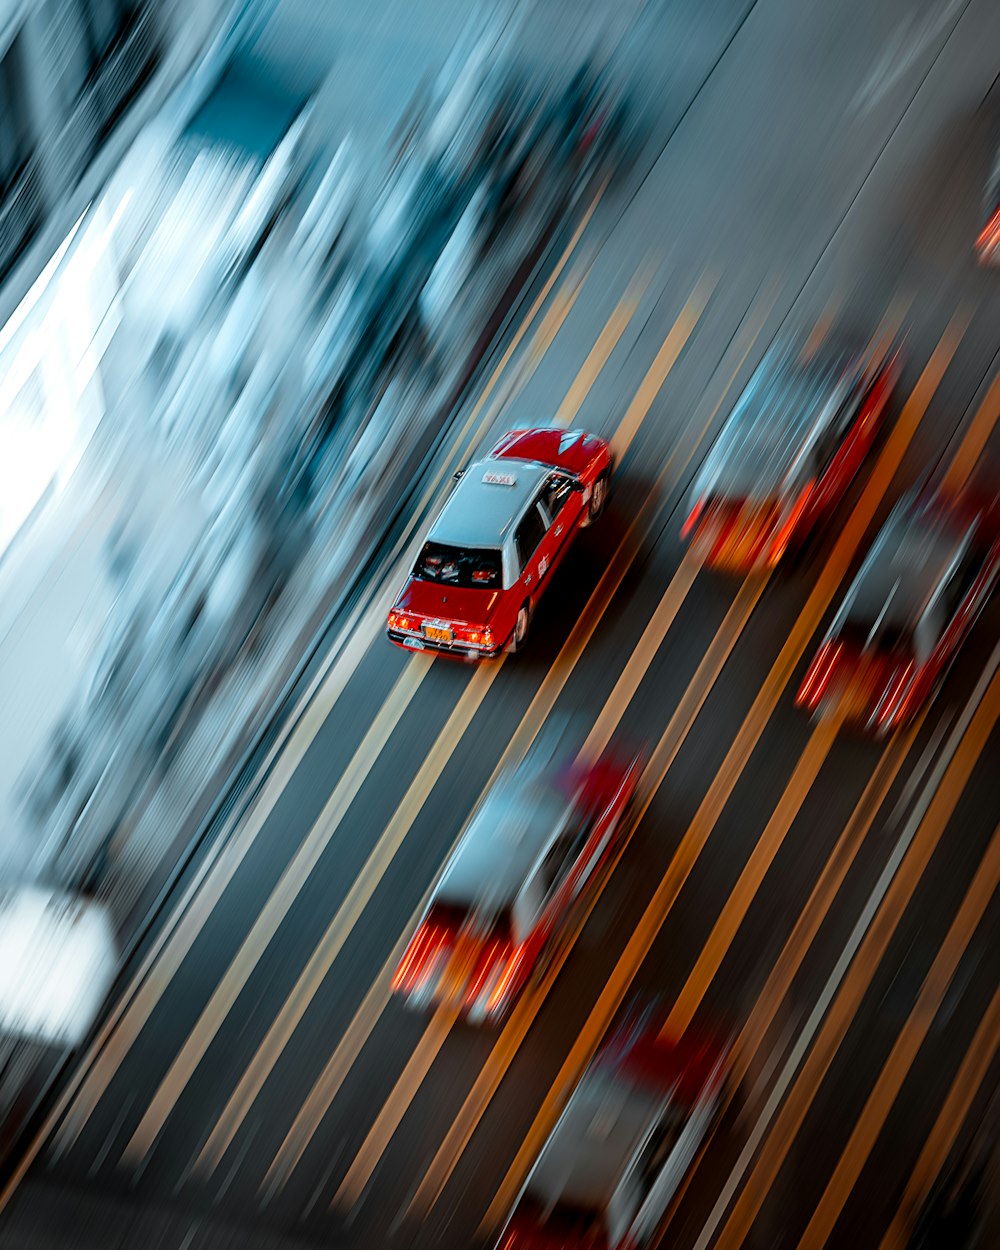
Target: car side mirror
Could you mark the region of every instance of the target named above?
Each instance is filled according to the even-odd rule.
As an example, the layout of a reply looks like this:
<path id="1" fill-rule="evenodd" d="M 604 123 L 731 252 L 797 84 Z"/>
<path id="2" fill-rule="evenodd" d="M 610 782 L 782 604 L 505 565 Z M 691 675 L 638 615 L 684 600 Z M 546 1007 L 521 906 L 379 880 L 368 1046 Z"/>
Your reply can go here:
<path id="1" fill-rule="evenodd" d="M 585 489 L 584 484 L 578 479 L 571 479 L 571 488 L 574 492 L 583 493 Z"/>
<path id="2" fill-rule="evenodd" d="M 459 480 L 465 475 L 466 470 L 463 468 L 456 471 L 453 476 L 453 480 Z"/>

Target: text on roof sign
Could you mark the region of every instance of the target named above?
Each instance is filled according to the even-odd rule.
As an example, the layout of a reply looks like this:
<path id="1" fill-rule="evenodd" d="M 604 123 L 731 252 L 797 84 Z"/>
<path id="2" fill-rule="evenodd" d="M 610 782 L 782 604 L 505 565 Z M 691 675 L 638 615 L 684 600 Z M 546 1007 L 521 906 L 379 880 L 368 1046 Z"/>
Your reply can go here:
<path id="1" fill-rule="evenodd" d="M 516 485 L 516 477 L 514 474 L 491 471 L 486 471 L 483 476 L 482 483 L 512 487 Z"/>

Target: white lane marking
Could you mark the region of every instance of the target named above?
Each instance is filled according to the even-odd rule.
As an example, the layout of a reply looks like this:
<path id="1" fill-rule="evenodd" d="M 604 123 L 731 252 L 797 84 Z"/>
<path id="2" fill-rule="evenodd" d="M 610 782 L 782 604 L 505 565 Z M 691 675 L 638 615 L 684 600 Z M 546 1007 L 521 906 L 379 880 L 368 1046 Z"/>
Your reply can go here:
<path id="1" fill-rule="evenodd" d="M 835 995 L 911 844 L 944 775 L 1000 663 L 1000 642 L 994 649 L 978 683 L 936 764 L 934 769 L 833 970 L 790 1055 L 788 1060 L 695 1245 L 695 1250 L 707 1250 L 764 1137 L 766 1132 L 822 1022 Z"/>
<path id="2" fill-rule="evenodd" d="M 970 0 L 950 0 L 943 9 L 929 12 L 923 21 L 916 23 L 912 14 L 908 15 L 897 27 L 876 64 L 848 107 L 847 114 L 860 118 L 871 112 L 902 80 L 929 46 L 948 25 L 956 9 L 966 9 Z"/>

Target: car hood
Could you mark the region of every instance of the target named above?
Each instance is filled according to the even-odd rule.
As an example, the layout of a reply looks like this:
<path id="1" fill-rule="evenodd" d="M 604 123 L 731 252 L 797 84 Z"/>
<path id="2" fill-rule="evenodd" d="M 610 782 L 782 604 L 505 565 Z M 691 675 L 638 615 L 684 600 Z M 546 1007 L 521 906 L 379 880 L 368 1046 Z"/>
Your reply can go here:
<path id="1" fill-rule="evenodd" d="M 583 472 L 603 447 L 603 440 L 582 430 L 567 431 L 557 427 L 514 431 L 505 435 L 490 454 L 498 458 L 513 458 L 533 461 L 562 468 L 576 474 Z"/>
<path id="2" fill-rule="evenodd" d="M 459 588 L 415 578 L 409 578 L 394 606 L 397 611 L 409 612 L 436 620 L 459 622 L 479 626 L 487 626 L 502 593 L 496 590 Z"/>

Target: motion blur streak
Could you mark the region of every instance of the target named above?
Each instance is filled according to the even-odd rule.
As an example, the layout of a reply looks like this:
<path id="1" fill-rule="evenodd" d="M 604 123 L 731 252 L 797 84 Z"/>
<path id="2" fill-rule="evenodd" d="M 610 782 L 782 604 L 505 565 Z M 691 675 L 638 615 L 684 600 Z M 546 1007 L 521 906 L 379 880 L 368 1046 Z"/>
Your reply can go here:
<path id="1" fill-rule="evenodd" d="M 755 1002 L 750 1016 L 737 1038 L 734 1057 L 733 1084 L 738 1085 L 746 1076 L 754 1054 L 763 1041 L 778 1009 L 791 987 L 792 983 L 894 782 L 908 756 L 927 715 L 926 708 L 906 732 L 890 741 L 827 861 L 797 921 Z"/>
<path id="2" fill-rule="evenodd" d="M 927 707 L 903 734 L 895 736 L 886 746 L 880 759 L 811 892 L 762 989 L 756 996 L 749 1017 L 734 1041 L 731 1075 L 720 1114 L 701 1149 L 684 1177 L 660 1227 L 653 1245 L 659 1246 L 713 1138 L 722 1116 L 734 1099 L 764 1041 L 779 1008 L 784 1001 L 803 962 L 882 806 L 925 720 Z"/>
<path id="3" fill-rule="evenodd" d="M 533 699 L 521 723 L 483 790 L 484 795 L 503 769 L 516 763 L 526 753 L 565 685 L 637 554 L 654 528 L 659 511 L 656 506 L 673 467 L 671 458 L 663 467 L 658 480 L 625 535 Z M 401 954 L 408 933 L 417 922 L 429 896 L 429 889 L 410 919 L 399 942 L 372 985 L 348 1029 L 325 1066 L 269 1168 L 261 1188 L 272 1194 L 296 1166 L 389 1000 L 388 982 Z M 760 334 L 778 291 L 773 291 L 754 316 L 748 343 L 729 376 L 707 422 L 676 473 L 681 478 Z M 242 1123 L 252 1099 L 243 1088 L 246 1076 L 223 1115 L 228 1116 L 239 1098 L 242 1106 L 235 1124 Z M 760 592 L 758 588 L 751 603 L 742 610 L 748 615 Z M 738 630 L 731 634 L 733 646 Z"/>
<path id="4" fill-rule="evenodd" d="M 1000 987 L 998 987 L 965 1055 L 932 1129 L 926 1140 L 898 1205 L 897 1211 L 880 1245 L 879 1250 L 904 1250 L 907 1218 L 931 1189 L 960 1132 L 973 1101 L 989 1072 L 1000 1045 Z"/>
<path id="5" fill-rule="evenodd" d="M 753 704 L 716 776 L 615 968 L 535 1118 L 481 1224 L 480 1233 L 487 1236 L 505 1216 L 533 1158 L 548 1135 L 567 1093 L 593 1054 L 698 857 L 797 664 L 846 571 L 954 355 L 972 315 L 963 308 L 952 319 L 931 356 L 888 439 L 852 515 L 841 532 L 811 594 Z M 644 815 L 663 777 L 648 787 L 642 810 Z"/>
<path id="6" fill-rule="evenodd" d="M 678 1037 L 687 1029 L 713 978 L 716 974 L 763 880 L 801 808 L 833 745 L 840 727 L 839 718 L 830 717 L 816 726 L 794 769 L 792 774 L 738 880 L 717 919 L 688 978 L 662 1027 L 662 1036 Z"/>
<path id="7" fill-rule="evenodd" d="M 944 479 L 944 490 L 948 493 L 958 493 L 968 482 L 988 442 L 993 429 L 1000 417 L 1000 371 L 992 380 L 987 393 L 969 427 Z"/>
<path id="8" fill-rule="evenodd" d="M 263 774 L 278 760 L 249 818 L 231 845 L 219 839 L 220 861 L 209 855 L 178 904 L 174 914 L 119 1001 L 79 1069 L 78 1081 L 71 1083 L 23 1163 L 26 1169 L 42 1141 L 55 1129 L 55 1151 L 60 1154 L 72 1148 L 113 1077 L 226 888 L 363 655 L 365 650 L 348 647 L 346 656 L 333 655 L 309 687 L 290 721 L 294 728 L 275 745 L 261 769 Z M 459 449 L 574 252 L 606 189 L 606 180 L 591 200 L 570 239 L 483 388 L 453 446 Z M 555 335 L 579 293 L 583 280 L 571 286 L 571 296 L 560 303 L 557 319 L 544 318 L 535 335 L 540 349 L 529 353 L 529 363 L 517 378 L 522 385 Z M 399 544 L 403 545 L 439 489 L 443 476 L 453 468 L 453 459 L 446 456 L 413 512 Z M 473 436 L 478 441 L 496 414 L 489 410 Z M 408 550 L 399 563 L 408 567 L 415 552 Z M 385 616 L 380 603 L 368 624 Z M 346 629 L 347 636 L 355 640 L 366 631 Z M 399 570 L 394 565 L 390 580 L 394 592 Z M 0 1195 L 0 1210 L 8 1194 Z"/>
<path id="9" fill-rule="evenodd" d="M 387 1145 L 458 1017 L 458 1013 L 453 1009 L 439 1008 L 413 1052 L 353 1161 L 333 1200 L 333 1205 L 353 1206 L 360 1200 Z"/>
<path id="10" fill-rule="evenodd" d="M 668 586 L 661 604 L 668 604 L 667 609 L 661 618 L 658 610 L 651 623 L 660 641 L 649 651 L 642 670 L 633 670 L 631 675 L 636 689 L 657 648 L 689 591 L 698 569 L 694 562 L 686 562 L 677 571 Z M 381 1132 L 375 1137 L 370 1136 L 366 1141 L 351 1167 L 349 1175 L 354 1172 L 355 1166 L 359 1167 L 358 1176 L 365 1176 L 360 1186 L 343 1184 L 334 1201 L 334 1205 L 343 1202 L 351 1203 L 357 1201 L 378 1159 L 391 1137 L 391 1132 L 384 1136 Z M 627 295 L 614 310 L 598 340 L 599 345 L 605 338 L 605 333 L 609 326 L 616 326 L 621 322 L 621 328 L 608 337 L 600 353 L 600 368 L 605 364 L 626 323 L 621 321 L 623 309 L 628 309 L 628 318 L 632 316 L 638 306 L 641 290 L 645 289 L 651 275 L 647 264 L 645 273 L 633 283 L 631 297 Z M 390 1124 L 394 1127 L 400 1123 L 420 1084 L 399 1082 L 380 1111 L 377 1124 Z M 515 760 L 525 753 L 536 735 L 555 700 L 556 691 L 543 716 L 532 718 L 532 713 L 535 706 L 534 700 L 508 749 L 495 770 L 483 793 L 487 791 L 502 768 L 507 762 L 508 751 L 513 755 L 514 744 L 524 736 L 525 723 L 529 726 L 530 737 L 523 747 L 519 746 Z M 589 360 L 584 365 L 560 409 L 559 423 L 568 424 L 583 401 L 587 392 L 578 389 L 577 384 L 580 375 L 587 375 L 587 391 L 596 377 L 598 371 Z M 451 1013 L 438 1012 L 432 1019 L 428 1032 L 433 1029 L 436 1035 L 440 1027 L 450 1028 L 455 1018 Z M 700 279 L 695 289 L 667 337 L 670 342 L 678 326 L 685 317 L 685 311 L 689 309 L 702 283 Z M 627 698 L 621 705 L 611 705 L 611 716 L 617 721 L 629 701 Z M 697 322 L 691 323 L 674 355 L 675 360 Z M 553 674 L 559 672 L 560 653 L 543 683 L 543 689 Z M 660 387 L 650 395 L 646 410 L 639 415 L 640 424 Z M 447 1014 L 451 1022 L 446 1026 L 439 1024 L 438 1016 Z M 600 618 L 591 621 L 587 638 L 591 636 Z M 371 1152 L 375 1147 L 370 1142 L 379 1144 L 379 1153 L 372 1159 Z M 560 960 L 560 967 L 572 944 L 570 942 Z M 585 609 L 580 621 L 587 620 L 591 614 Z M 568 676 L 567 672 L 561 675 L 559 690 Z M 582 645 L 574 657 L 574 664 L 583 650 Z M 358 1164 L 364 1154 L 364 1162 Z M 654 491 L 652 498 L 657 497 Z M 627 563 L 631 563 L 631 555 Z"/>
<path id="11" fill-rule="evenodd" d="M 375 846 L 327 928 L 268 1031 L 246 1076 L 254 1084 L 271 1070 L 378 886 L 457 745 L 468 728 L 505 660 L 502 654 L 498 660 L 477 669 Z M 236 1127 L 221 1129 L 218 1124 L 197 1159 L 196 1166 L 201 1168 L 203 1159 L 220 1158 Z"/>
<path id="12" fill-rule="evenodd" d="M 613 453 L 620 464 L 640 427 L 645 416 L 701 317 L 718 282 L 718 277 L 705 274 L 699 281 L 678 319 L 667 336 L 627 411 L 612 441 Z"/>
<path id="13" fill-rule="evenodd" d="M 961 960 L 1000 882 L 1000 832 L 998 828 L 940 947 L 908 1017 L 856 1122 L 839 1161 L 799 1243 L 799 1250 L 822 1250 L 827 1241 L 897 1097 L 914 1060 L 934 1021 Z"/>
<path id="14" fill-rule="evenodd" d="M 599 374 L 606 364 L 637 309 L 653 275 L 653 271 L 647 260 L 642 270 L 634 279 L 606 323 L 553 418 L 553 425 L 568 426 L 575 418 L 585 398 Z"/>
<path id="15" fill-rule="evenodd" d="M 793 1142 L 820 1085 L 852 1021 L 901 918 L 944 831 L 973 768 L 1000 715 L 1000 673 L 996 672 L 997 651 L 990 662 L 994 671 L 987 691 L 975 710 L 941 778 L 897 872 L 851 962 L 850 967 L 788 1097 L 768 1131 L 766 1142 L 715 1245 L 721 1250 L 742 1245 Z M 713 1237 L 718 1215 L 724 1212 L 730 1196 L 728 1185 L 699 1241 L 699 1247 L 707 1246 Z"/>
<path id="16" fill-rule="evenodd" d="M 408 1209 L 408 1214 L 425 1215 L 437 1202 L 467 1145 L 514 1058 L 528 1028 L 543 1003 L 545 986 L 528 1000 L 523 1018 L 512 1019 L 501 1035 L 418 1187 Z M 763 591 L 767 580 L 752 579 L 743 584 L 672 716 L 640 784 L 640 794 L 647 791 L 649 777 L 654 775 L 654 786 L 658 787 L 680 749 L 749 619 Z M 571 935 L 559 957 L 558 972 L 583 928 L 585 916 Z M 646 796 L 636 819 L 637 825 L 650 800 Z M 602 891 L 609 874 L 599 886 Z"/>
<path id="17" fill-rule="evenodd" d="M 350 934 L 416 815 L 449 757 L 452 746 L 463 735 L 502 666 L 502 659 L 473 675 L 429 755 L 415 777 L 390 822 L 340 906 L 290 996 L 297 1010 L 306 1010 L 300 998 L 303 986 L 319 984 Z M 153 1145 L 198 1062 L 235 999 L 233 984 L 217 1000 L 213 998 L 160 1086 L 123 1153 L 123 1159 L 135 1165 Z M 285 1012 L 272 1024 L 264 1047 L 285 1033 Z M 234 979 L 245 980 L 259 957 L 254 953 Z M 376 758 L 369 754 L 364 756 L 366 774 Z M 338 803 L 337 824 L 348 805 Z M 267 908 L 258 920 L 263 930 Z M 429 669 L 432 661 L 426 660 L 421 669 Z M 291 905 L 291 898 L 286 898 L 285 908 Z"/>

